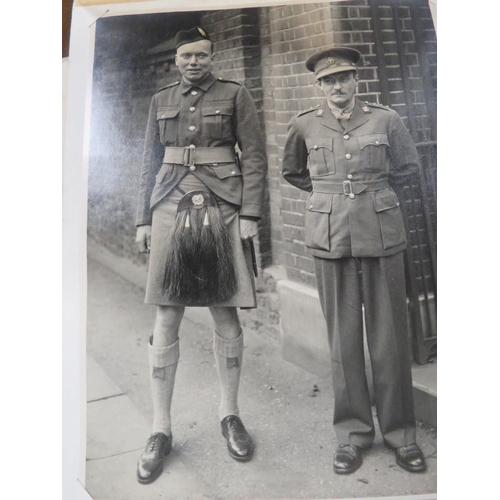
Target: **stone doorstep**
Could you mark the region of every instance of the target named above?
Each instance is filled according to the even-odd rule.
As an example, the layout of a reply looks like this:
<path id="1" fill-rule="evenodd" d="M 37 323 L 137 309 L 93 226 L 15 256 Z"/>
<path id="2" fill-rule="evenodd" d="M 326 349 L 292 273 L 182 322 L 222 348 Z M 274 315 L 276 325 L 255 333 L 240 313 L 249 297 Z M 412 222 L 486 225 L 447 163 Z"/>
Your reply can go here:
<path id="1" fill-rule="evenodd" d="M 315 289 L 287 280 L 280 280 L 277 285 L 281 311 L 280 320 L 283 355 L 284 359 L 320 377 L 326 377 L 331 373 L 330 360 L 326 329 L 319 301 L 318 293 Z M 437 426 L 437 363 L 431 363 L 424 365 L 414 365 L 412 368 L 416 417 L 421 420 L 433 426 Z M 368 353 L 365 349 L 365 357 L 367 361 L 367 378 L 373 401 L 373 385 Z M 309 332 L 306 337 L 303 332 Z"/>

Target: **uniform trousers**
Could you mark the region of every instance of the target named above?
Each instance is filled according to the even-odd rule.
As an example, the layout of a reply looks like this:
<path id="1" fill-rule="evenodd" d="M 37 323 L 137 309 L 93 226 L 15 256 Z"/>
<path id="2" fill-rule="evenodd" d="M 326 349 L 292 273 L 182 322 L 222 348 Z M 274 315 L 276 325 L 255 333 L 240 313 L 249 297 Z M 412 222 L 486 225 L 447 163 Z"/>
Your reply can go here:
<path id="1" fill-rule="evenodd" d="M 334 429 L 339 444 L 350 444 L 365 448 L 371 447 L 375 434 L 368 385 L 366 378 L 364 353 L 362 303 L 365 308 L 366 336 L 372 367 L 376 410 L 380 429 L 386 444 L 395 448 L 415 443 L 416 435 L 408 331 L 403 252 L 387 257 L 377 257 L 326 259 L 315 257 L 314 262 L 321 305 L 326 321 L 331 357 L 334 397 Z"/>

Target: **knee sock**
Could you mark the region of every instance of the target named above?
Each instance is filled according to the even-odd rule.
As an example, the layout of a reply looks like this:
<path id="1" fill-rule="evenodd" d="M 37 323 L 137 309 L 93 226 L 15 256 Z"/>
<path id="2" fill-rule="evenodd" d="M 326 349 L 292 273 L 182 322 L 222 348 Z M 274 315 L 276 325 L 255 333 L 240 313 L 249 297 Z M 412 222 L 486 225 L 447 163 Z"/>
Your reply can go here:
<path id="1" fill-rule="evenodd" d="M 150 378 L 154 411 L 154 416 L 152 433 L 161 432 L 168 436 L 171 434 L 171 422 L 170 413 L 176 372 L 179 356 L 179 339 L 169 346 L 163 347 L 156 347 L 149 343 L 149 351 Z"/>
<path id="2" fill-rule="evenodd" d="M 221 387 L 221 401 L 219 409 L 219 414 L 220 420 L 229 415 L 239 415 L 238 401 L 238 392 L 241 369 L 243 346 L 243 335 L 241 331 L 239 337 L 230 340 L 220 337 L 214 330 L 213 347 L 217 370 Z"/>

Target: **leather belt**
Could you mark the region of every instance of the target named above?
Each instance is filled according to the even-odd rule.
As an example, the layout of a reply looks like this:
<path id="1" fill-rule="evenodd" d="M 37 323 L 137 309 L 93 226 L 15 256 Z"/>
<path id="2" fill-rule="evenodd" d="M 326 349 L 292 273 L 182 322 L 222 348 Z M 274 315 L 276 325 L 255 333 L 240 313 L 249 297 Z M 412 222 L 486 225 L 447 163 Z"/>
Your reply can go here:
<path id="1" fill-rule="evenodd" d="M 191 166 L 204 164 L 227 163 L 231 163 L 235 162 L 235 150 L 231 147 L 196 147 L 192 145 L 185 147 L 166 147 L 165 150 L 163 162 L 171 164 L 178 164 L 186 166 Z"/>
<path id="2" fill-rule="evenodd" d="M 375 181 L 363 181 L 365 182 L 347 180 L 342 182 L 337 182 L 325 181 L 317 179 L 312 179 L 313 187 L 313 191 L 315 192 L 331 194 L 343 194 L 352 198 L 353 197 L 363 192 L 376 191 L 388 188 L 389 184 L 387 179 L 383 179 Z"/>

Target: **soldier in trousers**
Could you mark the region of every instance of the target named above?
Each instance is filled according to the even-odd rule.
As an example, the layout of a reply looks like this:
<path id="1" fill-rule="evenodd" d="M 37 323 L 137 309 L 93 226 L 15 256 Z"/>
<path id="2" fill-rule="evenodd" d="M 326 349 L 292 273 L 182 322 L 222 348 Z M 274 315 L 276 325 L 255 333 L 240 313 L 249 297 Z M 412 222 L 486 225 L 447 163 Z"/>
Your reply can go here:
<path id="1" fill-rule="evenodd" d="M 145 303 L 157 305 L 157 316 L 149 346 L 150 375 L 154 410 L 152 433 L 138 462 L 137 479 L 142 485 L 154 481 L 162 472 L 164 459 L 172 449 L 172 435 L 170 411 L 179 352 L 178 331 L 186 306 L 208 306 L 214 321 L 213 348 L 222 392 L 219 413 L 221 428 L 230 456 L 239 461 L 251 460 L 254 445 L 240 418 L 237 397 L 242 362 L 243 338 L 236 307 L 251 308 L 257 306 L 249 243 L 257 233 L 263 202 L 267 165 L 264 143 L 253 99 L 248 91 L 238 83 L 215 78 L 212 74 L 213 45 L 205 31 L 197 27 L 190 30 L 178 32 L 175 38 L 176 52 L 175 61 L 182 79 L 159 90 L 152 98 L 145 140 L 139 187 L 136 240 L 141 251 L 150 251 L 150 258 Z M 240 157 L 235 153 L 235 145 L 240 149 Z"/>
<path id="2" fill-rule="evenodd" d="M 326 98 L 321 106 L 298 114 L 290 121 L 283 156 L 283 177 L 291 184 L 310 193 L 307 200 L 305 221 L 306 245 L 312 251 L 321 305 L 326 320 L 331 357 L 335 405 L 333 422 L 338 444 L 334 457 L 333 470 L 339 474 L 350 474 L 362 465 L 362 451 L 371 447 L 375 434 L 364 361 L 362 307 L 364 303 L 368 347 L 372 365 L 377 416 L 385 444 L 394 450 L 397 464 L 409 472 L 425 471 L 425 458 L 415 441 L 416 434 L 409 347 L 403 253 L 406 246 L 406 236 L 399 200 L 390 185 L 405 183 L 418 172 L 419 160 L 414 142 L 398 114 L 385 106 L 363 102 L 356 98 L 357 66 L 361 54 L 352 48 L 336 47 L 316 53 L 306 61 L 306 68 L 313 73 Z"/>

